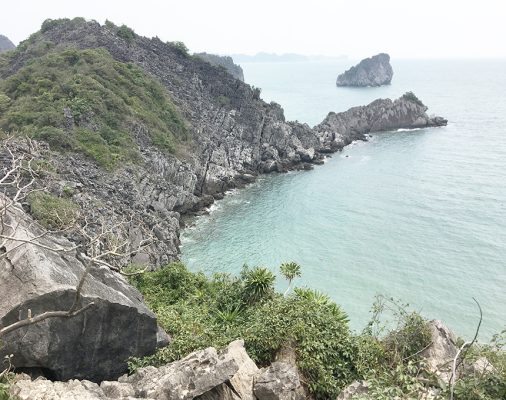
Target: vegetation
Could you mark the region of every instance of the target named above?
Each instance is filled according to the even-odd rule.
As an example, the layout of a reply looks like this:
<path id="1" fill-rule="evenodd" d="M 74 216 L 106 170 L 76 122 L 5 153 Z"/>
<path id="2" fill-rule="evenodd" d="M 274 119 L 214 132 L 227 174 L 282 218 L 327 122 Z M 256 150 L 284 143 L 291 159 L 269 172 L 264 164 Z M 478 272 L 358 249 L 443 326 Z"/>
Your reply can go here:
<path id="1" fill-rule="evenodd" d="M 68 228 L 74 224 L 79 210 L 77 205 L 67 198 L 58 197 L 47 192 L 35 191 L 29 195 L 28 200 L 32 216 L 46 228 L 56 230 Z"/>
<path id="2" fill-rule="evenodd" d="M 425 105 L 423 103 L 413 92 L 409 91 L 410 92 L 406 92 L 402 97 L 402 98 L 414 103 L 423 107 L 425 107 Z"/>
<path id="3" fill-rule="evenodd" d="M 163 150 L 173 153 L 180 142 L 187 140 L 187 126 L 160 83 L 149 77 L 135 65 L 115 61 L 105 49 L 82 50 L 68 49 L 56 52 L 52 51 L 31 61 L 15 74 L 0 82 L 0 128 L 8 132 L 18 132 L 47 141 L 54 149 L 84 153 L 106 168 L 112 168 L 120 163 L 138 160 L 138 151 L 130 132 L 138 122 L 146 126 L 146 134 L 153 144 Z"/>
<path id="4" fill-rule="evenodd" d="M 136 36 L 134 31 L 132 29 L 125 25 L 123 25 L 119 27 L 117 31 L 117 36 L 122 38 L 126 40 L 128 42 L 130 42 L 134 40 Z"/>

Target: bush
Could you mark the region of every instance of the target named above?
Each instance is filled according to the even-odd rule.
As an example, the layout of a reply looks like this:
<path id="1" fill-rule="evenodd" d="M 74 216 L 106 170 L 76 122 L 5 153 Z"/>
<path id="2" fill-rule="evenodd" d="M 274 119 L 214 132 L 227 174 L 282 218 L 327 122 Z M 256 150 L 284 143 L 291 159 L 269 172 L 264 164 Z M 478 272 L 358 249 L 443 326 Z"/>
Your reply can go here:
<path id="1" fill-rule="evenodd" d="M 31 193 L 28 198 L 31 215 L 45 227 L 49 229 L 63 229 L 73 225 L 78 215 L 78 206 L 70 200 L 65 198 L 61 198 L 49 193 L 37 191 Z"/>
<path id="2" fill-rule="evenodd" d="M 153 145 L 166 152 L 174 152 L 181 143 L 187 139 L 187 126 L 162 85 L 148 76 L 136 66 L 115 61 L 105 49 L 87 50 L 67 49 L 49 53 L 32 61 L 15 74 L 0 82 L 0 128 L 8 132 L 17 132 L 48 141 L 51 147 L 57 150 L 82 152 L 103 166 L 110 169 L 121 163 L 139 160 L 138 150 L 131 133 L 132 124 L 142 124 Z M 64 109 L 71 113 L 70 128 L 68 119 L 64 114 Z"/>
<path id="3" fill-rule="evenodd" d="M 274 274 L 265 268 L 246 268 L 238 278 L 224 273 L 208 277 L 202 274 L 189 272 L 182 264 L 176 263 L 165 267 L 158 271 L 133 277 L 132 281 L 143 294 L 147 303 L 156 313 L 160 323 L 173 339 L 169 346 L 158 351 L 154 356 L 130 360 L 130 369 L 151 364 L 160 364 L 179 359 L 196 350 L 210 346 L 222 348 L 237 338 L 243 338 L 249 355 L 260 365 L 266 365 L 273 361 L 274 355 L 284 344 L 293 343 L 296 349 L 299 367 L 308 381 L 311 392 L 319 399 L 335 397 L 342 386 L 357 377 L 354 355 L 357 343 L 348 329 L 346 314 L 332 301 L 324 303 L 296 294 L 285 297 L 273 291 Z M 251 291 L 254 295 L 255 301 L 251 301 Z"/>
<path id="4" fill-rule="evenodd" d="M 409 91 L 402 96 L 402 98 L 414 103 L 423 107 L 425 107 L 425 105 L 423 103 L 413 92 Z"/>
<path id="5" fill-rule="evenodd" d="M 128 42 L 130 43 L 131 42 L 135 39 L 136 35 L 134 31 L 130 28 L 124 24 L 119 27 L 117 32 L 117 36 L 124 39 Z"/>
<path id="6" fill-rule="evenodd" d="M 181 41 L 174 41 L 168 43 L 178 52 L 182 55 L 187 56 L 189 55 L 189 50 L 185 44 Z"/>

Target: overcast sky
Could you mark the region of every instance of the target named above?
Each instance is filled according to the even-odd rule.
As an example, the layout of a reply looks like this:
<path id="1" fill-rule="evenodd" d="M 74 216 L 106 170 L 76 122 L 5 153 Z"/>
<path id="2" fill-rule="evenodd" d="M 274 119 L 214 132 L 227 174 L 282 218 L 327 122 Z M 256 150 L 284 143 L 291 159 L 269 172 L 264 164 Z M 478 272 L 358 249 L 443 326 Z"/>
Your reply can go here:
<path id="1" fill-rule="evenodd" d="M 297 0 L 287 1 L 265 0 L 190 0 L 166 1 L 142 0 L 130 1 L 84 0 L 4 0 L 1 5 L 0 32 L 17 44 L 39 28 L 45 18 L 75 17 L 80 16 L 103 23 L 106 18 L 118 24 L 126 24 L 142 35 L 169 41 L 181 40 L 193 51 L 204 51 L 225 54 L 238 53 L 253 54 L 260 51 L 280 53 L 288 52 L 334 56 L 345 54 L 353 58 L 362 58 L 380 52 L 387 52 L 396 58 L 483 57 L 506 57 L 506 0 L 424 0 L 420 1 L 400 0 Z"/>

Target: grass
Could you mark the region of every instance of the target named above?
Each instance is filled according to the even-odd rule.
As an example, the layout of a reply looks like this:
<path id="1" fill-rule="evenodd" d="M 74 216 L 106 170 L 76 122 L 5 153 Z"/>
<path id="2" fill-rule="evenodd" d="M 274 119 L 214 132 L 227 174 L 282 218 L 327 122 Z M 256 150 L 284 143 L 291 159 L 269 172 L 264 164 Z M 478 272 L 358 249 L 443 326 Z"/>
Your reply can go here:
<path id="1" fill-rule="evenodd" d="M 80 50 L 70 49 L 55 51 L 49 46 L 44 55 L 34 58 L 15 74 L 0 82 L 0 128 L 8 132 L 19 132 L 48 142 L 53 149 L 84 153 L 104 167 L 111 169 L 122 163 L 138 160 L 138 147 L 132 135 L 133 126 L 139 123 L 145 126 L 148 138 L 153 145 L 167 152 L 174 152 L 188 137 L 188 127 L 162 85 L 132 64 L 115 61 L 105 49 Z M 9 64 L 4 60 L 0 65 L 0 73 Z"/>

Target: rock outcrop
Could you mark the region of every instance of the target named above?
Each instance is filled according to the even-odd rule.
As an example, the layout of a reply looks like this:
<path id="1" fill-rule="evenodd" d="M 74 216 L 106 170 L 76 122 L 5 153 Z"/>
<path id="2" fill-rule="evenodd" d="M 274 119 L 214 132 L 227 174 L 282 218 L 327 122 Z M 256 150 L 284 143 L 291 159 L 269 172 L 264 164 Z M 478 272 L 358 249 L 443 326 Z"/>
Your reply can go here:
<path id="1" fill-rule="evenodd" d="M 204 53 L 195 53 L 194 55 L 199 57 L 206 61 L 215 66 L 222 67 L 230 74 L 237 79 L 244 82 L 244 76 L 243 71 L 240 65 L 235 64 L 233 59 L 229 56 L 221 56 L 207 53 L 203 52 Z"/>
<path id="2" fill-rule="evenodd" d="M 112 171 L 105 170 L 83 155 L 76 153 L 58 153 L 42 148 L 37 156 L 50 161 L 55 172 L 44 177 L 41 183 L 57 196 L 66 187 L 74 188 L 72 200 L 79 204 L 83 215 L 100 215 L 112 223 L 125 215 L 137 215 L 153 230 L 158 240 L 146 255 L 138 254 L 134 262 L 161 265 L 179 258 L 179 225 L 182 215 L 190 215 L 208 206 L 230 189 L 240 187 L 254 180 L 261 173 L 282 172 L 292 169 L 309 169 L 315 164 L 320 164 L 326 153 L 337 151 L 354 140 L 365 138 L 364 133 L 380 130 L 442 125 L 445 121 L 428 118 L 424 108 L 403 100 L 395 101 L 383 100 L 339 114 L 332 113 L 319 125 L 313 128 L 305 124 L 286 121 L 281 107 L 277 104 L 261 101 L 258 90 L 234 78 L 222 68 L 218 68 L 197 57 L 191 57 L 169 43 L 137 36 L 128 40 L 117 35 L 116 28 L 82 20 L 54 21 L 44 30 L 23 43 L 23 51 L 18 51 L 0 71 L 0 76 L 5 79 L 27 64 L 31 58 L 40 56 L 40 43 L 50 43 L 45 47 L 58 51 L 68 48 L 101 48 L 107 50 L 117 61 L 134 63 L 162 83 L 190 126 L 191 144 L 176 155 L 165 154 L 145 141 L 146 129 L 141 120 L 131 124 L 131 132 L 142 158 L 136 165 L 123 165 Z M 138 240 L 143 239 L 141 232 L 133 230 L 130 235 Z"/>
<path id="3" fill-rule="evenodd" d="M 303 400 L 305 397 L 301 385 L 297 369 L 295 366 L 282 362 L 275 362 L 268 367 L 261 370 L 254 382 L 254 393 L 258 400 Z"/>
<path id="4" fill-rule="evenodd" d="M 366 87 L 369 86 L 378 86 L 390 84 L 393 76 L 393 70 L 390 64 L 390 56 L 385 53 L 381 53 L 370 58 L 363 59 L 360 63 L 338 76 L 336 83 L 337 86 Z"/>
<path id="5" fill-rule="evenodd" d="M 40 377 L 32 381 L 28 376 L 19 376 L 10 389 L 12 394 L 21 400 L 88 400 L 125 399 L 188 400 L 192 399 L 209 400 L 235 400 L 256 399 L 253 394 L 253 377 L 265 375 L 265 371 L 261 372 L 247 354 L 242 341 L 235 341 L 220 353 L 213 347 L 194 352 L 182 359 L 158 368 L 152 367 L 141 368 L 131 376 L 124 375 L 116 381 L 104 381 L 99 384 L 88 381 L 71 380 L 67 382 L 53 382 Z M 268 389 L 276 397 L 258 397 L 259 400 L 271 398 L 288 399 L 293 397 L 285 397 L 285 393 L 295 385 L 300 386 L 298 376 L 287 375 L 290 371 L 285 367 L 280 370 L 276 366 L 274 375 L 282 378 L 284 383 Z"/>
<path id="6" fill-rule="evenodd" d="M 1 53 L 15 49 L 15 46 L 10 39 L 3 35 L 0 35 L 0 53 Z"/>
<path id="7" fill-rule="evenodd" d="M 378 99 L 366 106 L 353 107 L 347 111 L 339 113 L 330 112 L 324 121 L 315 127 L 322 147 L 318 151 L 336 151 L 355 140 L 366 140 L 365 135 L 372 132 L 390 131 L 400 129 L 412 129 L 447 125 L 447 120 L 440 117 L 431 117 L 426 114 L 427 107 L 410 92 L 393 101 L 389 99 Z"/>
<path id="8" fill-rule="evenodd" d="M 84 282 L 76 309 L 80 309 L 93 302 L 92 306 L 76 316 L 50 318 L 15 330 L 1 338 L 0 359 L 13 353 L 12 363 L 21 370 L 36 369 L 55 379 L 84 378 L 98 381 L 117 377 L 127 370 L 126 359 L 131 356 L 143 356 L 154 352 L 157 346 L 158 329 L 155 315 L 143 303 L 141 294 L 124 280 L 122 276 L 104 267 L 92 267 Z M 0 326 L 4 327 L 26 318 L 30 309 L 33 317 L 48 311 L 68 311 L 76 300 L 76 288 L 85 270 L 85 266 L 76 256 L 76 250 L 61 250 L 76 248 L 71 242 L 43 230 L 17 205 L 8 209 L 2 220 L 1 235 L 14 236 L 16 240 L 7 240 L 2 250 L 5 256 L 0 259 Z M 0 201 L 4 205 L 5 198 L 1 194 Z M 22 244 L 19 240 L 34 242 Z"/>

